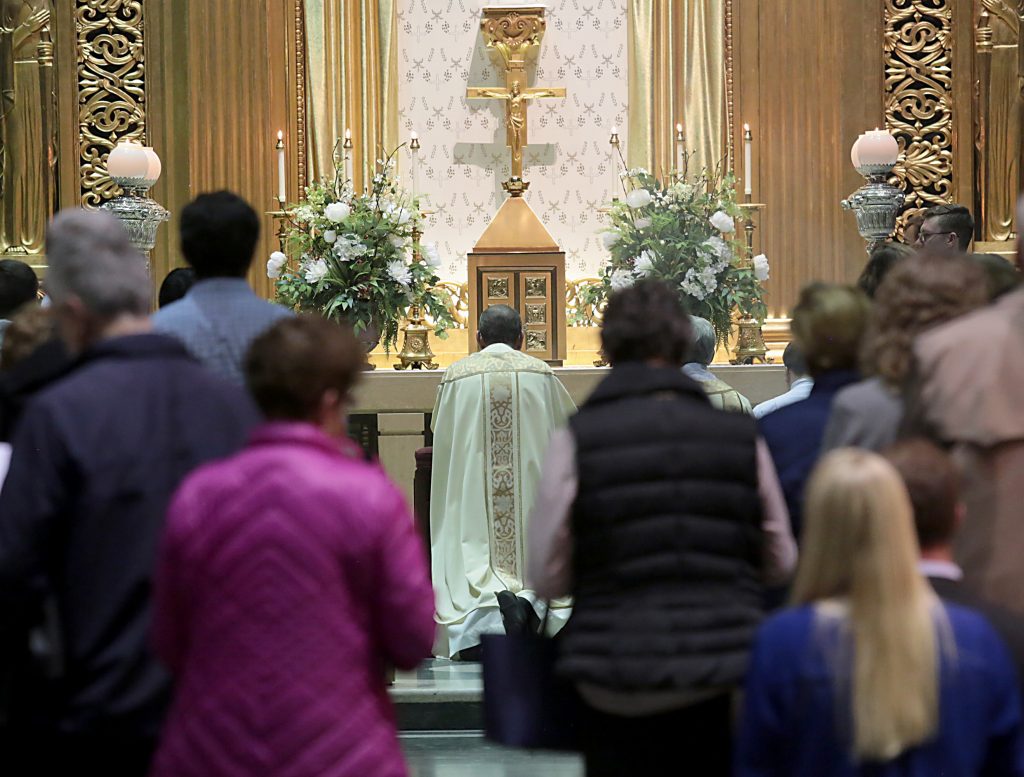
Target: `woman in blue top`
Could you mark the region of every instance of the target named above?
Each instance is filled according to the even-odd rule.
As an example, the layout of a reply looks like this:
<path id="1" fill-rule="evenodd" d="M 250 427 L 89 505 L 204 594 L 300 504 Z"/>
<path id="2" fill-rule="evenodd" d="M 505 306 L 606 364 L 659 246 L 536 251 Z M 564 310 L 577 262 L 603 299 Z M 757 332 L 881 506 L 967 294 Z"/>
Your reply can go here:
<path id="1" fill-rule="evenodd" d="M 736 764 L 737 777 L 855 777 L 959 777 L 1024 775 L 1024 741 L 1016 679 L 1007 652 L 987 622 L 973 611 L 939 602 L 916 569 L 917 553 L 910 502 L 899 475 L 885 460 L 873 453 L 843 449 L 826 456 L 808 484 L 802 554 L 793 594 L 796 606 L 772 618 L 760 628 L 748 677 Z"/>

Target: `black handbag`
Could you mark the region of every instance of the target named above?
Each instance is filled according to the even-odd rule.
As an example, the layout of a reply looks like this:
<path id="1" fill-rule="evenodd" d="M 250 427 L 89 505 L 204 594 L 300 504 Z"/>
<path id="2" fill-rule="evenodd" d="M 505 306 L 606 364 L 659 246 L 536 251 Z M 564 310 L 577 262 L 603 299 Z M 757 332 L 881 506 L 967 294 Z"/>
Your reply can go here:
<path id="1" fill-rule="evenodd" d="M 563 751 L 579 750 L 578 726 L 580 701 L 573 683 L 557 677 L 555 669 L 558 657 L 558 640 L 543 636 L 549 615 L 546 611 L 540 632 L 508 635 L 483 635 L 482 640 L 482 655 L 485 735 L 489 740 L 509 747 Z"/>

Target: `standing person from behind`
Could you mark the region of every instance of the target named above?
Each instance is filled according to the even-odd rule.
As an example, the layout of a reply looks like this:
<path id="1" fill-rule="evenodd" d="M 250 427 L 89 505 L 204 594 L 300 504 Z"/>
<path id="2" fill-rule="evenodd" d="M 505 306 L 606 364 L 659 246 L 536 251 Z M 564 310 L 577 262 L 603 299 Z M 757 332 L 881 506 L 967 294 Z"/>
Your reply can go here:
<path id="1" fill-rule="evenodd" d="M 59 638 L 54 655 L 58 676 L 53 689 L 39 689 L 39 698 L 52 692 L 54 701 L 28 750 L 31 759 L 25 774 L 103 774 L 112 777 L 145 776 L 170 694 L 170 679 L 149 651 L 150 583 L 168 501 L 184 476 L 201 463 L 239 450 L 258 415 L 244 391 L 207 372 L 174 339 L 152 333 L 148 315 L 152 290 L 144 261 L 114 217 L 101 211 L 70 210 L 57 214 L 47 233 L 48 288 L 61 335 L 78 360 L 72 372 L 43 390 L 30 402 L 15 432 L 10 470 L 0 493 L 0 608 L 6 614 L 44 596 L 54 603 Z"/>
<path id="2" fill-rule="evenodd" d="M 690 340 L 690 322 L 675 292 L 662 282 L 642 281 L 611 296 L 604 317 L 601 345 L 613 368 L 566 428 L 553 436 L 529 533 L 530 578 L 539 595 L 550 598 L 573 594 L 575 610 L 560 638 L 559 673 L 575 682 L 585 702 L 581 730 L 587 777 L 665 774 L 682 770 L 707 777 L 731 773 L 731 694 L 746 670 L 751 639 L 762 616 L 762 582 L 785 582 L 795 562 L 796 551 L 777 478 L 752 417 L 713 408 L 700 385 L 680 371 Z"/>
<path id="3" fill-rule="evenodd" d="M 898 473 L 878 454 L 845 448 L 824 458 L 808 485 L 805 531 L 791 609 L 771 618 L 759 631 L 747 680 L 737 756 L 736 777 L 905 777 L 912 775 L 954 777 L 1021 777 L 1024 773 L 1024 744 L 1017 679 L 1005 646 L 985 619 L 973 611 L 940 602 L 919 572 L 911 503 Z"/>
<path id="4" fill-rule="evenodd" d="M 951 257 L 967 257 L 974 234 L 975 225 L 970 210 L 963 205 L 946 204 L 930 208 L 923 213 L 923 221 L 915 237 L 914 247 L 920 251 L 926 251 L 930 256 Z"/>
<path id="5" fill-rule="evenodd" d="M 259 237 L 260 225 L 257 213 L 241 198 L 227 190 L 200 195 L 182 210 L 179 223 L 181 251 L 196 275 L 196 282 L 182 299 L 162 308 L 153 317 L 154 330 L 179 338 L 193 356 L 210 369 L 241 386 L 244 382 L 242 368 L 244 357 L 252 341 L 275 322 L 292 314 L 286 308 L 263 300 L 254 293 L 246 278 Z"/>
<path id="6" fill-rule="evenodd" d="M 538 624 L 545 607 L 526 587 L 526 519 L 534 503 L 542 472 L 542 463 L 552 432 L 563 425 L 576 406 L 548 364 L 521 351 L 525 335 L 519 313 L 506 305 L 494 305 L 480 315 L 477 339 L 480 351 L 454 363 L 446 371 L 439 388 L 432 421 L 434 436 L 430 511 L 433 580 L 436 591 L 438 630 L 436 652 L 439 656 L 478 660 L 482 634 L 518 632 Z M 553 631 L 563 625 L 569 613 L 568 602 L 557 602 L 551 609 L 550 625 Z"/>
<path id="7" fill-rule="evenodd" d="M 0 349 L 2 349 L 4 333 L 14 314 L 20 307 L 36 299 L 39 287 L 38 278 L 30 266 L 23 262 L 11 259 L 0 260 Z"/>
<path id="8" fill-rule="evenodd" d="M 239 455 L 200 469 L 185 481 L 171 505 L 156 583 L 155 645 L 179 680 L 152 777 L 390 777 L 406 774 L 385 684 L 385 664 L 410 670 L 430 654 L 433 638 L 433 596 L 423 549 L 403 497 L 378 466 L 365 462 L 358 447 L 346 439 L 346 412 L 365 354 L 351 331 L 317 317 L 303 316 L 279 322 L 255 341 L 245 363 L 248 388 L 268 419 Z"/>
<path id="9" fill-rule="evenodd" d="M 815 382 L 809 373 L 806 360 L 800 347 L 794 342 L 790 342 L 786 347 L 783 353 L 783 363 L 786 369 L 786 378 L 788 390 L 783 394 L 760 403 L 753 408 L 753 416 L 759 419 L 777 410 L 803 400 L 809 396 Z"/>

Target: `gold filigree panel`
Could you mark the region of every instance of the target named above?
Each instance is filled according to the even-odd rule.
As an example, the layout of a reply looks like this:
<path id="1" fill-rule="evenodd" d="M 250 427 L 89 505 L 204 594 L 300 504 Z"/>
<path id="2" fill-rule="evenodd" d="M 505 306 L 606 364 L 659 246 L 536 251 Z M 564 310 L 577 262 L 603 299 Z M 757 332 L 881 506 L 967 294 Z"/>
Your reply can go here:
<path id="1" fill-rule="evenodd" d="M 948 0 L 884 0 L 884 84 L 886 125 L 899 142 L 902 154 L 893 176 L 893 182 L 908 194 L 904 217 L 918 210 L 953 200 L 953 72 L 952 43 L 953 32 L 952 3 Z"/>
<path id="2" fill-rule="evenodd" d="M 143 38 L 143 3 L 139 0 L 75 0 L 74 15 L 78 66 L 77 75 L 79 135 L 78 139 L 81 201 L 84 206 L 95 207 L 121 192 L 106 173 L 106 158 L 117 141 L 127 138 L 142 141 L 145 137 L 145 68 Z"/>

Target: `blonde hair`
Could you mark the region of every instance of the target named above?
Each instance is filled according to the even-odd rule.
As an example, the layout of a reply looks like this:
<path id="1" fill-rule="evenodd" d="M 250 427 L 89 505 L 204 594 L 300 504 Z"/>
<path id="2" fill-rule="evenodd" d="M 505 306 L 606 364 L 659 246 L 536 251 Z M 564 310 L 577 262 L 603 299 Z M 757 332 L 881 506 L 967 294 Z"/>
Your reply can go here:
<path id="1" fill-rule="evenodd" d="M 846 633 L 853 637 L 844 654 L 852 648 L 851 682 L 843 684 L 841 667 L 837 675 L 837 694 L 848 693 L 851 716 L 853 754 L 861 760 L 887 761 L 930 738 L 937 731 L 939 715 L 939 643 L 936 599 L 917 570 L 918 549 L 909 497 L 897 471 L 878 454 L 846 448 L 829 454 L 819 463 L 808 485 L 801 558 L 792 596 L 797 603 L 819 603 L 816 617 L 824 617 L 820 604 L 836 598 L 845 602 Z"/>

